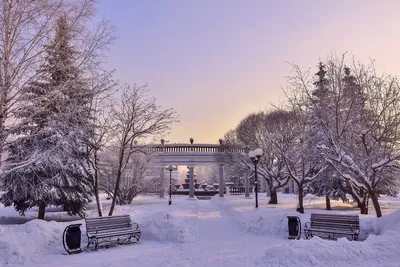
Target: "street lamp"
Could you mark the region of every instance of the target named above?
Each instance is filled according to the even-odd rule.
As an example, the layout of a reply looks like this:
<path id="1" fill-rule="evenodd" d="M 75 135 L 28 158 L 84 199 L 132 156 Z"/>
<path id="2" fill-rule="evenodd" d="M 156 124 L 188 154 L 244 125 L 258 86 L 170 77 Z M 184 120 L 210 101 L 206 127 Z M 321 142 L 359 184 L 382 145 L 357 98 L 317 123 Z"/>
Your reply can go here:
<path id="1" fill-rule="evenodd" d="M 253 163 L 255 167 L 255 203 L 255 207 L 258 208 L 258 186 L 257 169 L 257 165 L 259 161 L 263 154 L 263 152 L 261 148 L 258 148 L 254 150 L 249 152 L 249 154 L 248 154 Z"/>
<path id="2" fill-rule="evenodd" d="M 172 178 L 172 173 L 173 167 L 171 164 L 168 168 L 168 169 L 170 173 L 170 177 L 169 190 L 169 205 L 173 204 L 172 203 L 172 180 L 171 176 Z"/>

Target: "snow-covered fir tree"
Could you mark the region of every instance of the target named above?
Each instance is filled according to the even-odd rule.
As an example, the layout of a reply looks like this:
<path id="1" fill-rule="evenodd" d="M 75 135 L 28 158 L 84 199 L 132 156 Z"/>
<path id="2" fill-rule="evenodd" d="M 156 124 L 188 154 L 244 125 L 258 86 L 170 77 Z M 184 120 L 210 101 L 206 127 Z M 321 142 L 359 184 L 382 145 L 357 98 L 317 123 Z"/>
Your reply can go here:
<path id="1" fill-rule="evenodd" d="M 72 44 L 73 37 L 69 25 L 67 16 L 62 16 L 57 22 L 55 35 L 52 41 L 46 48 L 47 55 L 44 63 L 37 72 L 36 79 L 29 84 L 23 91 L 22 103 L 15 115 L 18 122 L 16 126 L 11 128 L 11 132 L 15 137 L 15 141 L 10 145 L 5 167 L 1 176 L 2 182 L 1 190 L 5 192 L 1 197 L 1 202 L 8 206 L 13 205 L 22 215 L 28 209 L 35 206 L 39 207 L 38 218 L 44 219 L 45 207 L 49 205 L 63 206 L 70 214 L 82 214 L 85 205 L 88 201 L 92 191 L 92 182 L 82 167 L 86 157 L 85 145 L 90 132 L 88 103 L 91 95 L 83 78 L 83 72 L 73 64 L 78 55 L 74 50 Z"/>
<path id="2" fill-rule="evenodd" d="M 313 83 L 314 87 L 309 102 L 310 112 L 307 114 L 309 123 L 311 127 L 310 133 L 316 142 L 315 153 L 320 153 L 321 151 L 320 147 L 324 147 L 329 146 L 329 141 L 324 134 L 325 129 L 324 122 L 328 122 L 331 123 L 331 116 L 335 113 L 335 109 L 331 101 L 333 94 L 330 90 L 330 82 L 327 77 L 326 65 L 322 62 L 318 62 L 318 71 L 315 75 L 316 79 Z M 337 200 L 348 201 L 346 195 L 348 192 L 343 182 L 337 174 L 333 167 L 329 166 L 318 178 L 311 182 L 307 189 L 308 192 L 319 196 L 326 196 L 326 208 L 331 210 L 330 199 Z"/>

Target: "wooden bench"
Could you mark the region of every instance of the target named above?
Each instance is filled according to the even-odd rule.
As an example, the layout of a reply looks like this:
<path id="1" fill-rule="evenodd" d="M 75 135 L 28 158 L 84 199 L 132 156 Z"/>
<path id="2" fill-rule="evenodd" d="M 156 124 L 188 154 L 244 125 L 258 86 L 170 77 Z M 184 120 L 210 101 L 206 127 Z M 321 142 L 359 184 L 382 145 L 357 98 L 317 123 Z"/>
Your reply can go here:
<path id="1" fill-rule="evenodd" d="M 132 223 L 129 215 L 123 215 L 121 216 L 112 216 L 89 218 L 85 219 L 86 225 L 86 234 L 88 238 L 87 248 L 92 244 L 96 245 L 95 246 L 95 250 L 97 250 L 100 243 L 115 243 L 120 244 L 124 242 L 137 242 L 140 238 L 141 232 L 137 223 Z"/>
<path id="2" fill-rule="evenodd" d="M 308 239 L 316 235 L 322 238 L 334 239 L 334 240 L 340 237 L 346 237 L 351 240 L 358 240 L 359 232 L 359 216 L 357 215 L 326 214 L 317 214 L 313 213 L 310 218 L 310 222 L 306 222 L 304 231 L 306 239 Z"/>

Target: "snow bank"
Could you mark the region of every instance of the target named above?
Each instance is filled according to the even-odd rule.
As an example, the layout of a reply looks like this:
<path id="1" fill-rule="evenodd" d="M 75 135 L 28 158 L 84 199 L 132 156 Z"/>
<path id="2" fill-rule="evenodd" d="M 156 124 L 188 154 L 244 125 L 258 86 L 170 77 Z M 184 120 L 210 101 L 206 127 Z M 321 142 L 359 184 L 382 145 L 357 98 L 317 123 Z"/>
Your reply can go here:
<path id="1" fill-rule="evenodd" d="M 400 233 L 392 231 L 388 231 L 380 236 L 371 235 L 365 242 L 359 242 L 349 241 L 345 238 L 338 239 L 338 242 L 325 240 L 315 237 L 310 240 L 295 240 L 282 244 L 270 247 L 266 249 L 264 258 L 259 261 L 259 265 L 268 266 L 336 266 L 363 266 L 399 266 L 400 256 L 400 248 L 399 243 Z"/>
<path id="2" fill-rule="evenodd" d="M 48 222 L 41 220 L 33 220 L 24 224 L 10 227 L 5 227 L 0 225 L 0 266 L 8 264 L 20 264 L 28 262 L 34 262 L 41 259 L 42 256 L 48 255 L 50 251 L 59 250 L 55 253 L 61 254 L 63 250 L 61 245 L 62 239 L 62 233 L 64 228 L 63 224 L 55 222 Z"/>
<path id="3" fill-rule="evenodd" d="M 400 210 L 397 211 L 390 214 L 377 219 L 376 220 L 375 225 L 374 223 L 375 234 L 381 234 L 386 232 L 387 231 L 394 231 L 400 233 Z"/>
<path id="4" fill-rule="evenodd" d="M 303 214 L 295 213 L 291 210 L 279 209 L 262 209 L 255 211 L 245 223 L 245 228 L 249 233 L 258 234 L 269 235 L 288 236 L 288 220 L 287 216 L 296 216 L 300 218 L 301 223 L 302 227 L 306 221 L 309 221 L 309 214 Z"/>
<path id="5" fill-rule="evenodd" d="M 361 240 L 366 239 L 370 234 L 375 235 L 380 235 L 386 232 L 387 231 L 394 231 L 400 233 L 400 210 L 393 212 L 392 214 L 386 215 L 380 218 L 361 218 L 360 221 L 360 231 L 361 229 L 360 238 Z"/>
<path id="6" fill-rule="evenodd" d="M 144 218 L 143 218 L 138 222 L 142 232 L 142 238 L 145 239 L 158 241 L 165 242 L 169 242 L 186 243 L 191 242 L 195 240 L 195 232 L 189 226 L 179 222 L 173 218 L 171 214 L 167 212 L 157 212 Z"/>

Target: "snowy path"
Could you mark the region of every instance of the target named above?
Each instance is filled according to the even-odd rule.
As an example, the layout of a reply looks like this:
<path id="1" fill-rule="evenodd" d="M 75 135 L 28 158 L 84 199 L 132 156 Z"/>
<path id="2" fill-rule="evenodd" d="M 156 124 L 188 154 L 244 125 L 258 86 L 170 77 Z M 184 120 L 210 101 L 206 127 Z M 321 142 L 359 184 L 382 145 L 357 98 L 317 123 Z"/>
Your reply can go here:
<path id="1" fill-rule="evenodd" d="M 185 243 L 165 243 L 147 240 L 142 240 L 140 244 L 120 246 L 107 249 L 102 249 L 69 256 L 63 255 L 53 255 L 34 266 L 142 266 L 175 266 L 180 267 L 203 266 L 254 266 L 256 260 L 263 256 L 267 246 L 288 241 L 284 238 L 265 236 L 259 236 L 246 233 L 241 226 L 241 223 L 235 220 L 234 211 L 230 206 L 224 203 L 214 203 L 210 201 L 196 201 L 188 205 L 188 210 L 181 210 L 171 211 L 172 216 L 181 223 L 191 227 L 195 233 L 195 242 Z"/>
<path id="2" fill-rule="evenodd" d="M 65 213 L 56 209 L 49 211 L 48 218 L 50 222 L 39 220 L 32 220 L 20 225 L 15 223 L 21 222 L 19 215 L 11 208 L 0 207 L 0 267 L 23 266 L 45 266 L 49 267 L 76 266 L 94 267 L 103 266 L 155 266 L 194 267 L 235 266 L 302 267 L 350 266 L 368 267 L 379 266 L 398 267 L 400 259 L 400 198 L 384 197 L 380 199 L 385 214 L 384 218 L 374 219 L 372 214 L 368 216 L 361 216 L 361 232 L 366 235 L 371 234 L 364 242 L 351 242 L 344 239 L 335 242 L 316 238 L 309 240 L 287 240 L 287 215 L 300 216 L 303 222 L 309 220 L 309 214 L 313 212 L 326 212 L 321 210 L 325 202 L 324 198 L 310 196 L 307 212 L 301 216 L 295 212 L 297 196 L 279 194 L 280 204 L 272 206 L 267 204 L 267 196 L 260 196 L 260 209 L 254 211 L 254 199 L 248 199 L 241 196 L 228 196 L 221 199 L 217 197 L 209 201 L 188 201 L 185 196 L 174 196 L 172 206 L 167 205 L 167 199 L 149 196 L 138 196 L 132 204 L 116 207 L 115 215 L 129 214 L 134 221 L 138 222 L 142 230 L 141 243 L 101 249 L 97 251 L 88 250 L 76 255 L 66 255 L 62 247 L 61 238 L 64 229 L 70 222 L 71 217 L 66 217 Z M 336 203 L 336 210 L 328 212 L 347 213 L 358 212 L 348 204 Z M 88 206 L 87 216 L 96 216 L 95 205 Z M 105 207 L 109 204 L 105 198 L 101 201 Z M 86 245 L 87 239 L 82 239 L 82 247 Z M 54 222 L 54 217 L 63 222 Z M 35 211 L 31 211 L 30 215 L 34 215 Z"/>

